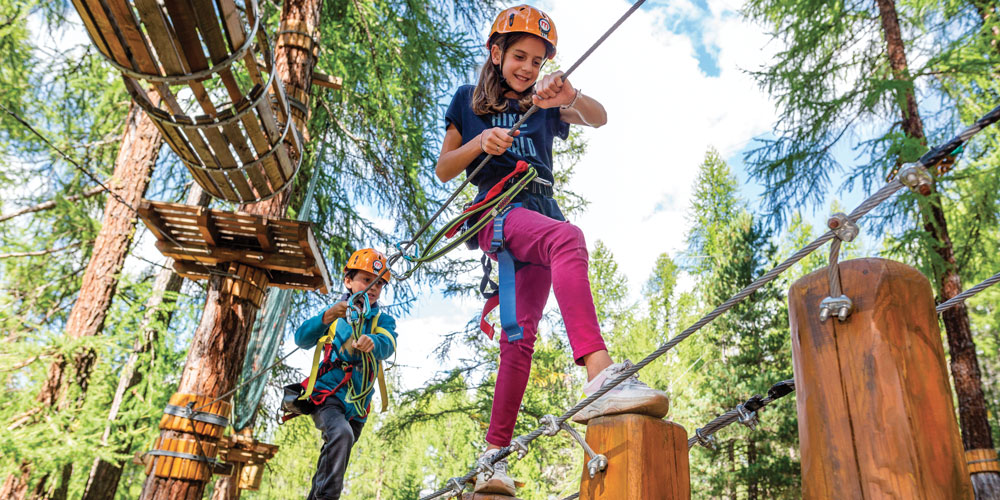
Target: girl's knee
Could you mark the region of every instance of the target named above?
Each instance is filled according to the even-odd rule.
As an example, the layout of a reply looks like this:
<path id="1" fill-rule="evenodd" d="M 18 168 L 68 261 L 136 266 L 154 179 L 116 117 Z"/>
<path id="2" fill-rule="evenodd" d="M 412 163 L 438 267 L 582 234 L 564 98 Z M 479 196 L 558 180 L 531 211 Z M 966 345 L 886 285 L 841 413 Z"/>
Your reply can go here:
<path id="1" fill-rule="evenodd" d="M 577 226 L 568 222 L 561 225 L 558 233 L 558 237 L 560 244 L 573 248 L 586 250 L 587 248 L 585 236 L 582 230 Z"/>

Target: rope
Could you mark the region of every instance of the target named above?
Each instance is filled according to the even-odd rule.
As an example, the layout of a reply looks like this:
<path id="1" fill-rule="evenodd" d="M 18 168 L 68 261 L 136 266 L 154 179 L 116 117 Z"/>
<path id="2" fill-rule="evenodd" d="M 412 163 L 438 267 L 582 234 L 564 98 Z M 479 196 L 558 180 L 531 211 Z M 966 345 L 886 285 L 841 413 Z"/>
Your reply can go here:
<path id="1" fill-rule="evenodd" d="M 936 306 L 936 312 L 941 313 L 956 306 L 987 288 L 995 284 L 1000 283 L 1000 271 L 998 273 L 969 289 Z"/>
<path id="2" fill-rule="evenodd" d="M 830 297 L 838 297 L 842 295 L 842 291 L 838 261 L 842 242 L 841 238 L 835 238 L 831 244 L 830 255 L 829 260 L 828 275 L 830 290 Z"/>

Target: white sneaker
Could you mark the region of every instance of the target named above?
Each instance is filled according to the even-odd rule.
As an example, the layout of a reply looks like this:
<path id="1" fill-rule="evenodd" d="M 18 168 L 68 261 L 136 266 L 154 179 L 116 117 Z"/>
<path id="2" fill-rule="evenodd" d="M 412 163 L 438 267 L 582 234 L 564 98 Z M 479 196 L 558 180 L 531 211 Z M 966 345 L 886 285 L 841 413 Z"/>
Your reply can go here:
<path id="1" fill-rule="evenodd" d="M 591 419 L 601 416 L 628 413 L 648 415 L 657 418 L 663 418 L 669 411 L 669 399 L 666 393 L 652 388 L 639 380 L 635 373 L 572 417 L 573 422 L 585 424 Z M 590 381 L 584 388 L 584 392 L 588 397 L 596 392 L 608 382 L 618 377 L 620 373 L 634 366 L 628 359 L 623 362 L 610 365 Z"/>
<path id="2" fill-rule="evenodd" d="M 493 465 L 494 471 L 491 478 L 488 471 L 477 474 L 474 489 L 474 493 L 485 493 L 500 494 L 514 496 L 516 491 L 514 481 L 507 474 L 508 463 L 506 458 L 498 461 Z M 479 460 L 488 459 L 500 451 L 496 449 L 486 450 L 480 457 Z"/>

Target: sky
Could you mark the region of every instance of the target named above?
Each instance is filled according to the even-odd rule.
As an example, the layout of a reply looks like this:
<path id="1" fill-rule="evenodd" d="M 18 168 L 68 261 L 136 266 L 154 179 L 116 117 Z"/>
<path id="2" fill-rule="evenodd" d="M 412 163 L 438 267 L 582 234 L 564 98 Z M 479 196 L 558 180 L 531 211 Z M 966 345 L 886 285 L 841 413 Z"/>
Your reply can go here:
<path id="1" fill-rule="evenodd" d="M 570 188 L 591 202 L 587 210 L 571 220 L 582 228 L 591 248 L 600 239 L 613 253 L 622 271 L 628 278 L 632 299 L 637 298 L 660 253 L 675 255 L 685 248 L 684 239 L 689 227 L 686 215 L 697 170 L 709 147 L 718 149 L 741 181 L 743 194 L 752 204 L 761 191 L 758 185 L 746 184 L 741 157 L 753 138 L 767 133 L 776 119 L 774 106 L 745 72 L 767 61 L 771 49 L 761 29 L 745 22 L 737 12 L 739 1 L 707 0 L 658 2 L 649 0 L 595 51 L 569 78 L 571 83 L 606 106 L 610 122 L 599 129 L 584 128 L 589 151 L 577 166 Z M 444 299 L 436 290 L 424 289 L 411 313 L 398 321 L 400 353 L 397 358 L 408 388 L 417 387 L 443 365 L 431 355 L 443 334 L 462 329 L 481 307 L 480 299 Z M 618 0 L 548 0 L 535 4 L 553 18 L 559 36 L 558 63 L 566 69 L 632 5 Z M 292 363 L 304 370 L 310 361 L 308 353 L 296 353 Z M 451 359 L 468 354 L 458 351 Z M 549 308 L 557 306 L 550 296 Z M 481 28 L 485 38 L 488 25 Z M 472 276 L 457 279 L 479 280 Z"/>

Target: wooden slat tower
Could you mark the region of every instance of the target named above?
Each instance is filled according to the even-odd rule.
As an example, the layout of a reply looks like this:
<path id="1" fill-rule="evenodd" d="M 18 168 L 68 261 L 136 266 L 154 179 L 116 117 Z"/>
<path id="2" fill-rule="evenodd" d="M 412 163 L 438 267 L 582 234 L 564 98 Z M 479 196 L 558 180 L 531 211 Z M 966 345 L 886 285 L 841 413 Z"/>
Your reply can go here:
<path id="1" fill-rule="evenodd" d="M 275 71 L 275 58 L 260 19 L 256 0 L 249 0 L 240 4 L 233 0 L 200 1 L 188 0 L 73 0 L 93 43 L 111 64 L 121 71 L 127 89 L 133 98 L 151 117 L 167 142 L 188 168 L 197 182 L 214 197 L 238 203 L 254 202 L 270 198 L 288 186 L 298 171 L 302 158 L 302 136 L 292 124 L 291 104 Z M 152 103 L 143 90 L 144 86 L 152 87 L 161 97 L 159 104 Z"/>
<path id="2" fill-rule="evenodd" d="M 213 471 L 217 453 L 222 460 L 246 458 L 251 472 L 274 454 L 276 446 L 220 441 L 232 407 L 224 393 L 235 385 L 250 330 L 268 286 L 328 292 L 331 283 L 310 223 L 283 219 L 290 197 L 286 191 L 300 168 L 307 134 L 309 83 L 339 89 L 341 79 L 313 73 L 319 47 L 317 30 L 320 4 L 315 0 L 286 0 L 282 6 L 282 22 L 274 51 L 264 30 L 256 0 L 72 0 L 94 45 L 119 72 L 131 97 L 150 116 L 172 150 L 182 159 L 197 183 L 215 198 L 242 204 L 250 213 L 232 213 L 176 204 L 144 201 L 137 208 L 163 254 L 175 258 L 174 270 L 189 279 L 209 279 L 208 296 L 201 323 L 195 333 L 180 383 L 160 423 L 161 434 L 144 462 L 148 476 L 141 498 L 198 498 Z M 252 485 L 259 477 L 250 475 L 244 485 Z"/>

